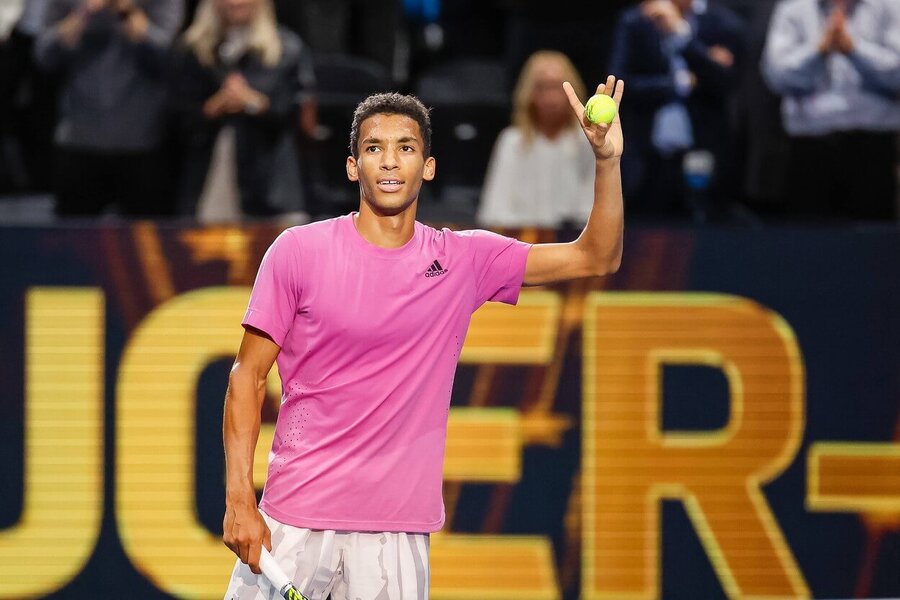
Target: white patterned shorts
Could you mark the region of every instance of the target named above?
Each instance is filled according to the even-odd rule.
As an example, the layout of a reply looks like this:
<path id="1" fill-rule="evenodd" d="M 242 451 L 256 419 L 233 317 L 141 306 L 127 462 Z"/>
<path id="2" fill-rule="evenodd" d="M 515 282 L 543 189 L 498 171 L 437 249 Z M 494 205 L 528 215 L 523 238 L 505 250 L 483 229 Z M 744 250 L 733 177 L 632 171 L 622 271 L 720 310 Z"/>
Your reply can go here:
<path id="1" fill-rule="evenodd" d="M 429 587 L 429 535 L 422 533 L 368 533 L 313 530 L 282 524 L 260 511 L 271 531 L 272 555 L 301 592 L 311 600 L 427 600 Z M 279 594 L 262 575 L 257 576 L 238 558 L 224 600 L 280 600 Z"/>

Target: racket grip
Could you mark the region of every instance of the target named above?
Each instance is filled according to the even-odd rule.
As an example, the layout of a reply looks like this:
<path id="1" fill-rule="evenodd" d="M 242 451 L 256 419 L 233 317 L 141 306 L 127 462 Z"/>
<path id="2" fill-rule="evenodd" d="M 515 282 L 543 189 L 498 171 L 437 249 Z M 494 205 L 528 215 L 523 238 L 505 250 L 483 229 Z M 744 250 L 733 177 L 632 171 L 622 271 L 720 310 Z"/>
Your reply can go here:
<path id="1" fill-rule="evenodd" d="M 294 585 L 269 552 L 264 545 L 259 552 L 259 567 L 272 585 L 283 598 L 294 598 L 298 597 L 302 598 L 294 587 Z M 295 591 L 295 595 L 290 593 Z"/>

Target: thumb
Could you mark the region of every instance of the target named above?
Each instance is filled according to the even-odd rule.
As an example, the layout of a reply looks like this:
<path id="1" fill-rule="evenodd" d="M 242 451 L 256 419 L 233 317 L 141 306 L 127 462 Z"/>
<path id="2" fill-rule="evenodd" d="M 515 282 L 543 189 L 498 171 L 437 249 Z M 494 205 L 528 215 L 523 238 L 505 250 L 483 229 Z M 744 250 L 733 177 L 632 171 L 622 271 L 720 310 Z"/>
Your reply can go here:
<path id="1" fill-rule="evenodd" d="M 271 536 L 271 532 L 267 527 L 263 537 L 262 542 L 266 549 L 271 552 L 272 548 Z"/>

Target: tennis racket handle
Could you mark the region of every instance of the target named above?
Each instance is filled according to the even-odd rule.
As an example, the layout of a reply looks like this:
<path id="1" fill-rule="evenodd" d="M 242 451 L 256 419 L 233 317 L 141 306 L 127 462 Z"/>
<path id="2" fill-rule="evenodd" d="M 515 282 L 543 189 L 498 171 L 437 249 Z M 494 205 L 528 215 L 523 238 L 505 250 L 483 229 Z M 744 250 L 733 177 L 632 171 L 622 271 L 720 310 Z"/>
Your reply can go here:
<path id="1" fill-rule="evenodd" d="M 260 567 L 263 573 L 280 595 L 287 600 L 309 600 L 296 589 L 291 581 L 265 547 L 261 547 L 260 563 Z"/>

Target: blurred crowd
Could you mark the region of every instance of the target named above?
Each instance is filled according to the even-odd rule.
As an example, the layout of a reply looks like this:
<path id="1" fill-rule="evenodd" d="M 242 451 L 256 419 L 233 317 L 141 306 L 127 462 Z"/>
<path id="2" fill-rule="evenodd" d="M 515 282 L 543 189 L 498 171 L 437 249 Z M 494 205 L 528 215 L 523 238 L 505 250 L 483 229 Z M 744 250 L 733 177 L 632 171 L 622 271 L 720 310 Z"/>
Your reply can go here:
<path id="1" fill-rule="evenodd" d="M 324 218 L 353 209 L 359 196 L 344 174 L 350 120 L 355 104 L 370 93 L 391 89 L 415 93 L 432 109 L 438 179 L 422 190 L 421 217 L 479 223 L 491 227 L 582 225 L 591 208 L 593 173 L 592 153 L 572 116 L 560 83 L 570 81 L 584 101 L 609 72 L 627 82 L 621 115 L 628 145 L 622 166 L 627 215 L 637 219 L 712 222 L 787 220 L 896 220 L 898 203 L 898 133 L 900 129 L 900 0 L 555 0 L 136 0 L 4 0 L 0 10 L 0 198 L 52 197 L 57 216 L 182 216 L 210 223 L 290 215 L 299 220 Z"/>

